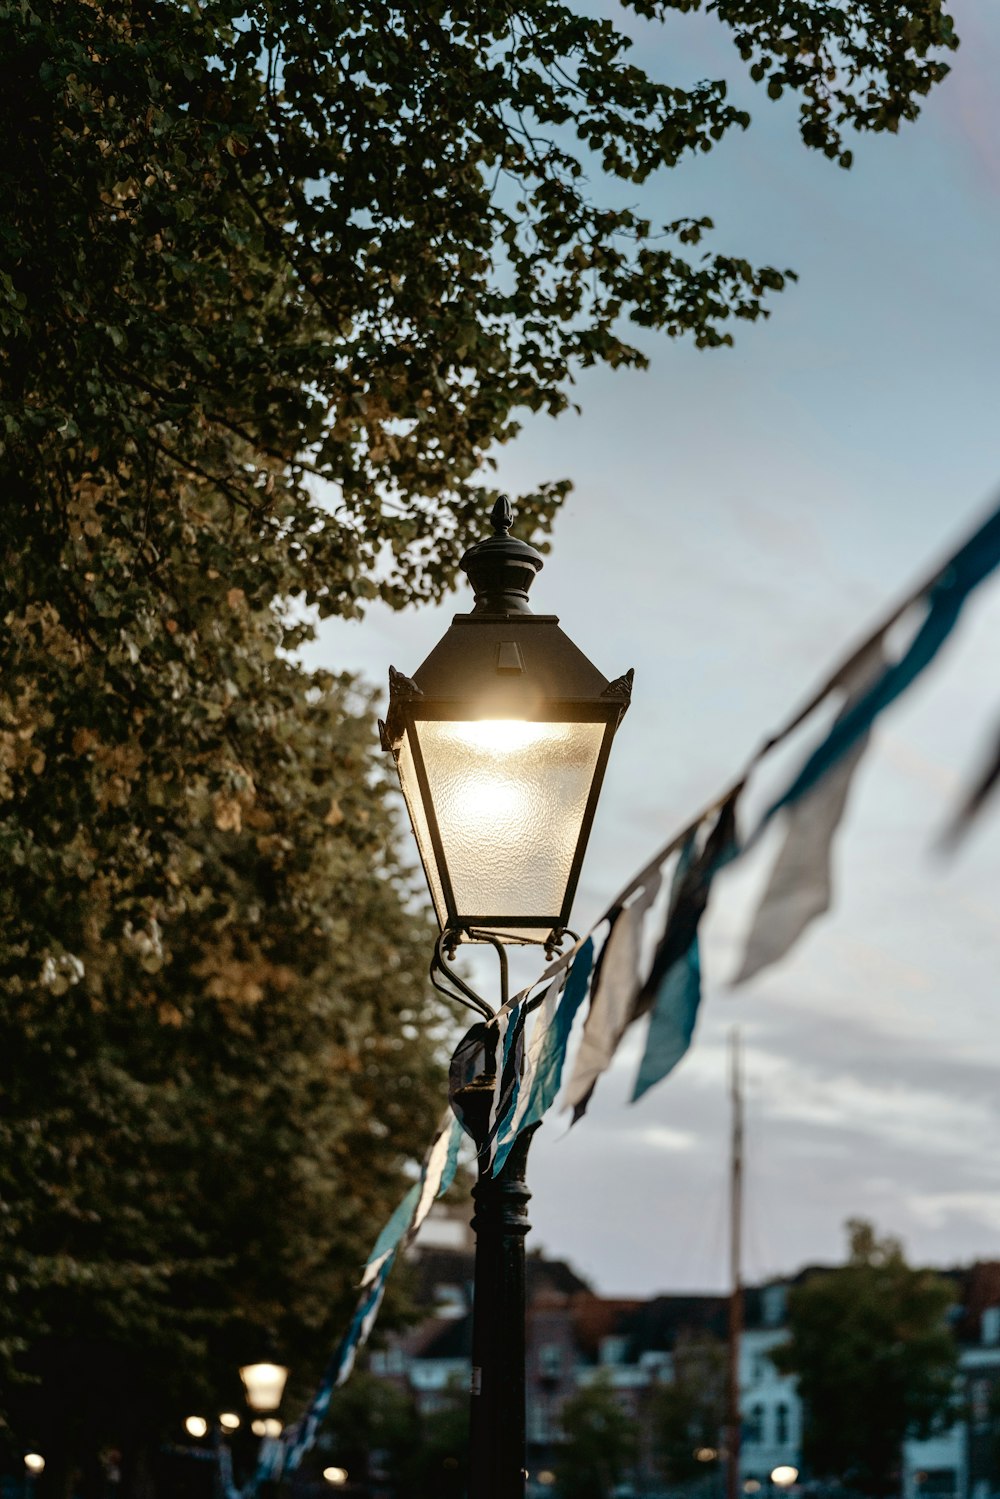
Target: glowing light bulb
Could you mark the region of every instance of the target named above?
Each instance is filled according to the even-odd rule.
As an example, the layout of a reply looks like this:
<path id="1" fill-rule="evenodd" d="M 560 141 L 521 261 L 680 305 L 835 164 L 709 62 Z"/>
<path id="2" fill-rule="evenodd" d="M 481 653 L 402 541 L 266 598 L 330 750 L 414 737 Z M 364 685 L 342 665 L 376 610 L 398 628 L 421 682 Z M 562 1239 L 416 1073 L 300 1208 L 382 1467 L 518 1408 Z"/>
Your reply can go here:
<path id="1" fill-rule="evenodd" d="M 190 1416 L 186 1418 L 184 1423 L 185 1429 L 189 1435 L 195 1438 L 201 1438 L 205 1436 L 208 1430 L 208 1423 L 206 1419 L 200 1416 Z"/>
<path id="2" fill-rule="evenodd" d="M 526 749 L 544 739 L 552 737 L 553 725 L 514 719 L 484 719 L 457 722 L 454 726 L 458 740 L 464 746 L 489 753 L 506 754 Z"/>

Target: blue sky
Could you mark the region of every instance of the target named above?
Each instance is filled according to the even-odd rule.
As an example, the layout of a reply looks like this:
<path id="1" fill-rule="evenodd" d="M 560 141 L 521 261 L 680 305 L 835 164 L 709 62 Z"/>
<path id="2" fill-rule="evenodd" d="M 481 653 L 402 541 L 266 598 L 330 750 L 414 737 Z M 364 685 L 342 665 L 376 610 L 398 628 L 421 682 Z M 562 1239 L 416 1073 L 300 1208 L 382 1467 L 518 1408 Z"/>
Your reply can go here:
<path id="1" fill-rule="evenodd" d="M 585 373 L 575 390 L 583 415 L 532 421 L 500 458 L 500 480 L 512 490 L 563 475 L 575 482 L 534 594 L 609 676 L 636 667 L 634 703 L 616 744 L 576 907 L 577 923 L 589 923 L 650 853 L 733 776 L 752 750 L 894 598 L 967 531 L 1000 486 L 1000 95 L 1000 10 L 977 0 L 954 6 L 962 43 L 951 75 L 900 136 L 859 140 L 848 174 L 800 146 L 792 112 L 748 84 L 736 91 L 755 114 L 751 131 L 640 190 L 652 217 L 710 213 L 718 247 L 800 273 L 767 322 L 736 327 L 736 349 L 706 352 L 644 334 L 650 371 Z M 638 1057 L 633 1039 L 576 1130 L 550 1120 L 532 1146 L 533 1242 L 570 1259 L 606 1292 L 724 1285 L 725 1036 L 737 1020 L 745 1035 L 749 1106 L 747 1274 L 755 1277 L 841 1254 L 844 1219 L 857 1213 L 902 1236 L 913 1257 L 937 1263 L 1000 1256 L 1000 822 L 991 816 L 951 864 L 932 858 L 929 845 L 1000 719 L 1000 584 L 984 591 L 933 671 L 885 720 L 857 784 L 837 851 L 838 906 L 785 963 L 734 995 L 727 989 L 758 870 L 720 884 L 706 930 L 707 990 L 695 1046 L 676 1074 L 634 1107 L 625 1102 Z M 444 608 L 325 624 L 308 660 L 384 682 L 388 663 L 413 671 L 465 599 Z M 644 67 L 674 82 L 739 73 L 739 58 L 714 18 L 695 15 L 655 29 L 634 21 Z"/>

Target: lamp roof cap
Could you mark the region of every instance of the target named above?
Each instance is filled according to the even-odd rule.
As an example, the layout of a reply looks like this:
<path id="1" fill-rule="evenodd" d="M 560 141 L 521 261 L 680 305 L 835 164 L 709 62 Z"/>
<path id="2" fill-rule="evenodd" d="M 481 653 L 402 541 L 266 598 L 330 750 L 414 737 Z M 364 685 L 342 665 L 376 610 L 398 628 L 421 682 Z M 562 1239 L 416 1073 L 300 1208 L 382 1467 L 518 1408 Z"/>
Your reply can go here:
<path id="1" fill-rule="evenodd" d="M 466 551 L 459 565 L 467 575 L 475 593 L 474 615 L 490 614 L 531 613 L 528 601 L 528 592 L 537 573 L 543 565 L 543 558 L 534 546 L 509 535 L 515 514 L 508 497 L 500 494 L 490 513 L 493 535 L 476 543 Z"/>

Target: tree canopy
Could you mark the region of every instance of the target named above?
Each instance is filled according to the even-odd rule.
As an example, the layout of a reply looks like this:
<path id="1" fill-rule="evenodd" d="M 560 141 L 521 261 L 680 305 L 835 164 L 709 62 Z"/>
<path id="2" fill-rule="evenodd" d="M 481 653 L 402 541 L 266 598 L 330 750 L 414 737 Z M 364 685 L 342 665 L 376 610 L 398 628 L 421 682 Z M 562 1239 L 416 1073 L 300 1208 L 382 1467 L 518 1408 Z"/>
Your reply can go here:
<path id="1" fill-rule="evenodd" d="M 615 1488 L 624 1479 L 636 1453 L 638 1437 L 635 1424 L 623 1410 L 616 1396 L 606 1371 L 599 1371 L 597 1377 L 570 1397 L 563 1406 L 560 1419 L 564 1439 L 559 1455 L 557 1476 L 560 1499 L 608 1499 Z"/>
<path id="2" fill-rule="evenodd" d="M 877 1237 L 870 1223 L 849 1222 L 849 1259 L 842 1268 L 812 1275 L 791 1292 L 788 1305 L 790 1339 L 771 1354 L 778 1369 L 797 1376 L 804 1407 L 803 1457 L 818 1477 L 836 1478 L 865 1493 L 883 1495 L 898 1491 L 902 1441 L 907 1434 L 925 1437 L 953 1420 L 954 1379 L 957 1369 L 957 1350 L 946 1316 L 952 1297 L 948 1284 L 933 1273 L 908 1266 L 898 1239 Z"/>
<path id="3" fill-rule="evenodd" d="M 726 1418 L 726 1351 L 724 1345 L 709 1334 L 679 1340 L 673 1354 L 673 1380 L 656 1388 L 654 1395 L 653 1427 L 659 1468 L 667 1483 L 684 1483 L 705 1475 L 705 1464 L 699 1453 L 719 1451 Z"/>

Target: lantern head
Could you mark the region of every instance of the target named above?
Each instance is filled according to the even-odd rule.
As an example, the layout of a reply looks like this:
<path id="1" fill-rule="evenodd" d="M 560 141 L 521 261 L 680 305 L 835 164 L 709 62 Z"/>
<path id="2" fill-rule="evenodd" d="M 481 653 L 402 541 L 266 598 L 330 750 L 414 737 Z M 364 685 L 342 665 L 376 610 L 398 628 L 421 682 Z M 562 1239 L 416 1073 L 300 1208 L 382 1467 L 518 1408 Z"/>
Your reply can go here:
<path id="1" fill-rule="evenodd" d="M 286 1367 L 273 1362 L 259 1362 L 241 1367 L 239 1372 L 244 1385 L 247 1403 L 252 1410 L 260 1412 L 275 1411 L 280 1405 L 289 1371 Z"/>
<path id="2" fill-rule="evenodd" d="M 527 943 L 557 942 L 567 924 L 613 737 L 630 701 L 633 672 L 610 682 L 564 634 L 555 616 L 532 614 L 527 593 L 543 561 L 536 549 L 509 535 L 513 515 L 508 501 L 501 497 L 491 515 L 495 535 L 473 546 L 460 561 L 476 593 L 472 612 L 456 615 L 448 631 L 411 678 L 390 667 L 390 709 L 381 730 L 383 747 L 392 751 L 440 927 L 457 939 Z"/>

